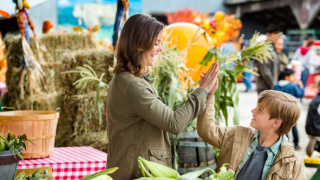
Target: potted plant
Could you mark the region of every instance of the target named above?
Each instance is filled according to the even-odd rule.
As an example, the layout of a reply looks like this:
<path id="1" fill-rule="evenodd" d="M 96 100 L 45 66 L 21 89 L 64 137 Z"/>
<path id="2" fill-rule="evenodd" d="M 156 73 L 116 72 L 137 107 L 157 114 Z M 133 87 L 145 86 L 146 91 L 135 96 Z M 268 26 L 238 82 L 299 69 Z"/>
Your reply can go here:
<path id="1" fill-rule="evenodd" d="M 23 161 L 23 157 L 21 155 L 22 148 L 26 148 L 25 142 L 28 141 L 33 144 L 27 137 L 25 134 L 17 136 L 17 137 L 12 133 L 8 133 L 7 138 L 3 137 L 4 136 L 0 134 L 0 170 L 1 178 L 10 180 L 14 179 L 15 174 L 17 169 L 18 162 L 19 162 L 21 158 Z"/>

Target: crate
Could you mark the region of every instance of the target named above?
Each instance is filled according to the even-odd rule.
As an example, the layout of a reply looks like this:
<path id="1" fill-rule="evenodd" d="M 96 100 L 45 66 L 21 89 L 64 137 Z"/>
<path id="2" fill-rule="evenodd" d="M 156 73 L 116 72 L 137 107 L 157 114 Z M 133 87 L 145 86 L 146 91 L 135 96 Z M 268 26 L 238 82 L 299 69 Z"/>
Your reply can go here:
<path id="1" fill-rule="evenodd" d="M 31 144 L 30 142 L 26 142 L 26 150 L 23 148 L 22 155 L 24 159 L 44 158 L 49 156 L 53 153 L 56 133 L 57 125 L 59 116 L 59 112 L 51 111 L 43 111 L 39 110 L 35 111 L 27 110 L 22 110 L 20 111 L 14 111 L 0 112 L 0 133 L 6 137 L 8 132 L 13 132 L 16 136 L 19 135 L 26 134 L 28 139 L 30 139 L 35 145 Z"/>

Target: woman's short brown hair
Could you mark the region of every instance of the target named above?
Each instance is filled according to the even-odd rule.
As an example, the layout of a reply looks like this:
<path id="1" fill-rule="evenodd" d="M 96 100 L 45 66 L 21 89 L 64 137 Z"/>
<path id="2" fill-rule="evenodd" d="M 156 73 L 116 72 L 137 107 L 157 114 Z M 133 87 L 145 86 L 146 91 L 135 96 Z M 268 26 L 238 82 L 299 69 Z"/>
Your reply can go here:
<path id="1" fill-rule="evenodd" d="M 296 123 L 300 116 L 301 112 L 300 105 L 297 99 L 293 96 L 289 94 L 280 91 L 270 90 L 265 90 L 259 94 L 258 101 L 258 102 L 263 108 L 267 108 L 268 112 L 270 115 L 270 119 L 274 119 L 276 118 L 281 119 L 282 122 L 280 127 L 276 132 L 277 134 L 282 135 L 288 134 L 291 129 Z"/>
<path id="2" fill-rule="evenodd" d="M 156 42 L 158 34 L 162 31 L 165 26 L 154 18 L 141 14 L 137 14 L 130 17 L 126 22 L 120 34 L 116 47 L 115 52 L 115 56 L 117 63 L 111 71 L 116 74 L 121 72 L 128 71 L 134 75 L 139 77 L 148 73 L 148 67 L 147 62 L 145 58 L 144 53 L 151 50 L 154 46 Z"/>

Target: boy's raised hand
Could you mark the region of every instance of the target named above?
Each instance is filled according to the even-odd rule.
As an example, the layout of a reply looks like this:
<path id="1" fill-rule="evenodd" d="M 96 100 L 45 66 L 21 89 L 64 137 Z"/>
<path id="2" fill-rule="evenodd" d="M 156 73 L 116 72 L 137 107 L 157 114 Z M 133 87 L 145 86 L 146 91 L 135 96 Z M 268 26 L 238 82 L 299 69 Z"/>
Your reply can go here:
<path id="1" fill-rule="evenodd" d="M 214 86 L 210 92 L 208 93 L 208 97 L 210 97 L 214 96 L 214 95 L 218 88 L 219 82 L 217 77 L 214 85 Z"/>
<path id="2" fill-rule="evenodd" d="M 218 82 L 219 66 L 217 62 L 215 62 L 210 68 L 208 71 L 209 72 L 203 72 L 200 76 L 201 78 L 200 87 L 203 87 L 208 93 L 208 97 L 211 97 L 215 93 L 218 88 Z"/>

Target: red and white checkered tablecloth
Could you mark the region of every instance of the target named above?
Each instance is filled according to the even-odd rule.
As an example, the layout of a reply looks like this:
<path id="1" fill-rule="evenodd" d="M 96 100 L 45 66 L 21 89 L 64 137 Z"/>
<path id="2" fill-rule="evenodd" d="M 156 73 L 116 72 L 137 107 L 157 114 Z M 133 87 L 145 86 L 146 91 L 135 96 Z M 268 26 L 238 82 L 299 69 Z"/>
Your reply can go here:
<path id="1" fill-rule="evenodd" d="M 57 180 L 70 180 L 79 179 L 90 174 L 106 169 L 106 164 L 107 154 L 91 147 L 85 146 L 80 147 L 62 147 L 54 148 L 54 153 L 50 157 L 41 159 L 32 159 L 28 160 L 20 161 L 18 165 L 18 169 L 23 169 L 40 167 L 49 166 L 52 168 L 52 176 Z"/>

